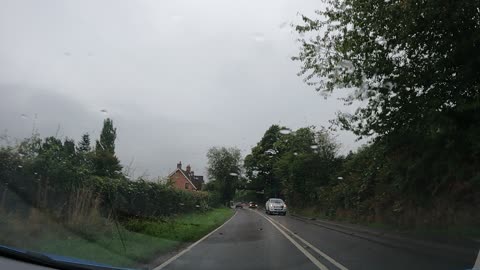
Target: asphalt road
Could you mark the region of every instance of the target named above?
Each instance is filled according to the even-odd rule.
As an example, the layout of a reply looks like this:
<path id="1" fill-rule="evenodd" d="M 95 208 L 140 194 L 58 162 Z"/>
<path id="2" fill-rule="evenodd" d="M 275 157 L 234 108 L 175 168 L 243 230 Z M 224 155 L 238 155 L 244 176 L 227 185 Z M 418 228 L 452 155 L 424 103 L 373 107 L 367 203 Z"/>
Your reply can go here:
<path id="1" fill-rule="evenodd" d="M 348 270 L 367 269 L 371 270 L 398 269 L 424 270 L 429 269 L 441 270 L 472 269 L 475 260 L 467 262 L 446 256 L 436 256 L 419 251 L 414 251 L 390 247 L 342 233 L 323 228 L 310 223 L 295 219 L 288 216 L 268 216 L 258 210 L 239 209 L 232 219 L 204 239 L 198 242 L 192 247 L 170 259 L 156 269 L 193 269 L 197 270 L 228 269 L 295 269 Z"/>

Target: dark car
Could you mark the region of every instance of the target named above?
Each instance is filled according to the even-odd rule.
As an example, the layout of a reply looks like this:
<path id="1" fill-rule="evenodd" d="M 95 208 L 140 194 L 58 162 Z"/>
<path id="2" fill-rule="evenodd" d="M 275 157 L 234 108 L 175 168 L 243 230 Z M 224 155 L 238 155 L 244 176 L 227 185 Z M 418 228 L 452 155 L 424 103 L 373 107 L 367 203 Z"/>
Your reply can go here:
<path id="1" fill-rule="evenodd" d="M 249 202 L 249 208 L 256 208 L 259 206 L 254 202 Z"/>
<path id="2" fill-rule="evenodd" d="M 235 206 L 236 209 L 239 208 L 243 209 L 243 207 L 242 203 L 237 203 Z"/>

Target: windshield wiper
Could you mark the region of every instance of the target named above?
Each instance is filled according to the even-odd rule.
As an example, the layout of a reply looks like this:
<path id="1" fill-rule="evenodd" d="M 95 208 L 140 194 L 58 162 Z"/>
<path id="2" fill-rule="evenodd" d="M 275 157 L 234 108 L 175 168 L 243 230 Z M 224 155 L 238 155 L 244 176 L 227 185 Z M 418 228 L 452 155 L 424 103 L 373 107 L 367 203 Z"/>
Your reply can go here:
<path id="1" fill-rule="evenodd" d="M 49 255 L 41 253 L 4 246 L 0 244 L 0 256 L 2 256 L 30 263 L 58 269 L 73 270 L 134 270 L 127 268 L 120 268 L 104 265 L 93 263 L 83 262 L 77 261 L 73 259 L 70 261 L 67 257 L 63 257 L 55 258 L 55 255 Z"/>

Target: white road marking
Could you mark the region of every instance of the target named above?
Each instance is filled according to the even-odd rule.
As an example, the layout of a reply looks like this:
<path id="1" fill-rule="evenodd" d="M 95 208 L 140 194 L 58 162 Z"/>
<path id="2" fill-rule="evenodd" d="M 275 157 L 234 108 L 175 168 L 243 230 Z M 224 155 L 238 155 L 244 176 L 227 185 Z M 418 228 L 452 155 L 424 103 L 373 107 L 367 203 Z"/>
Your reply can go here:
<path id="1" fill-rule="evenodd" d="M 333 264 L 337 267 L 342 270 L 347 270 L 349 269 L 339 263 L 329 256 L 311 244 L 296 234 L 295 234 L 287 228 L 277 221 L 274 220 L 268 217 L 267 217 L 276 223 L 280 226 L 285 230 L 295 237 L 310 248 L 312 249 L 327 260 Z"/>
<path id="2" fill-rule="evenodd" d="M 316 266 L 320 269 L 323 270 L 328 270 L 328 268 L 319 261 L 311 254 L 304 248 L 293 239 L 273 222 L 272 220 L 265 216 L 253 210 L 255 212 L 266 219 L 268 221 L 280 232 L 298 249 Z"/>
<path id="3" fill-rule="evenodd" d="M 197 241 L 171 258 L 155 268 L 152 270 L 160 270 L 164 268 L 172 262 L 177 259 L 184 254 L 190 250 L 198 244 L 204 240 L 217 231 L 221 228 L 236 216 L 237 212 L 235 212 L 235 213 L 233 216 L 220 226 Z"/>
<path id="4" fill-rule="evenodd" d="M 480 269 L 480 249 L 479 252 L 477 256 L 476 261 L 473 267 L 473 270 L 475 270 Z"/>

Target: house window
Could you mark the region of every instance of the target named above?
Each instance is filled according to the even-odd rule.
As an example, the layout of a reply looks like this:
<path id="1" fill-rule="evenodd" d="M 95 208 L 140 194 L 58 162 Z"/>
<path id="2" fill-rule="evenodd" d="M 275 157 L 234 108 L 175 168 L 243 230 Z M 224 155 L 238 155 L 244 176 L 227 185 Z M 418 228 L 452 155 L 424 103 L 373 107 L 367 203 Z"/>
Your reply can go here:
<path id="1" fill-rule="evenodd" d="M 189 189 L 189 184 L 187 183 L 185 183 L 185 189 Z"/>

